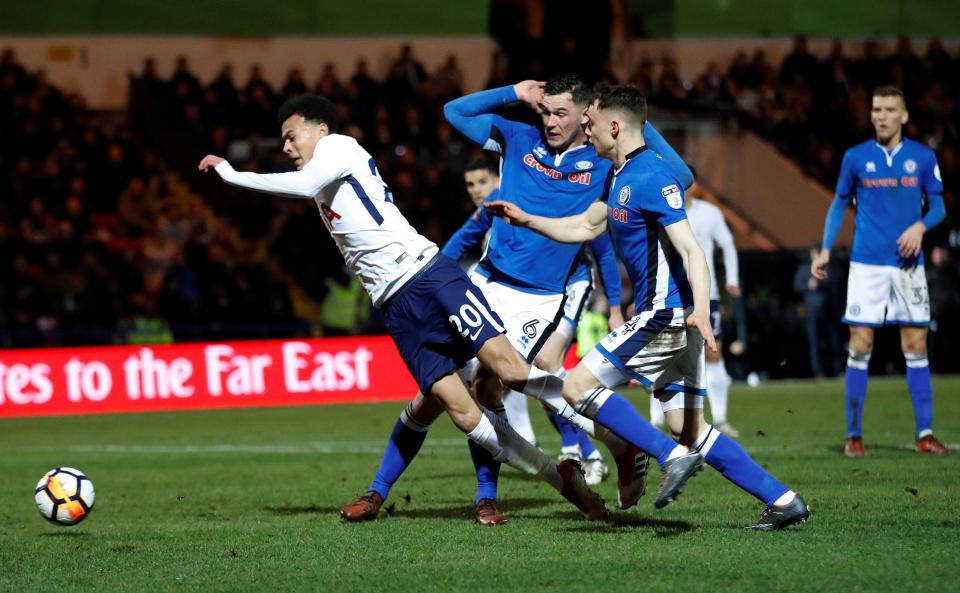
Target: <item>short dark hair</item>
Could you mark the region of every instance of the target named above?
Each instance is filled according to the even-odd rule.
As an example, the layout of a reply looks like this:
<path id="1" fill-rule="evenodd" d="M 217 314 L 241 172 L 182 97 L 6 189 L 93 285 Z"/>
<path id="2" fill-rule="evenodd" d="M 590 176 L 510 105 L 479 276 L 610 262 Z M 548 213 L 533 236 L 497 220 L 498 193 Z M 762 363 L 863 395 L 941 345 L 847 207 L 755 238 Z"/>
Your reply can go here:
<path id="1" fill-rule="evenodd" d="M 617 109 L 633 116 L 641 126 L 647 120 L 647 101 L 641 89 L 635 85 L 628 85 L 613 85 L 602 90 L 597 97 L 597 108 L 601 110 L 612 109 Z"/>
<path id="2" fill-rule="evenodd" d="M 338 129 L 338 119 L 336 106 L 327 98 L 317 95 L 305 94 L 293 97 L 284 102 L 278 112 L 278 123 L 282 123 L 295 114 L 301 115 L 305 120 L 316 124 L 325 123 L 332 134 Z"/>
<path id="3" fill-rule="evenodd" d="M 905 106 L 906 103 L 903 91 L 898 87 L 891 85 L 882 85 L 875 88 L 873 95 L 875 97 L 899 97 Z"/>
<path id="4" fill-rule="evenodd" d="M 566 73 L 554 77 L 545 83 L 544 92 L 545 95 L 558 95 L 569 92 L 575 105 L 582 106 L 590 105 L 594 98 L 594 94 L 592 89 L 582 77 L 577 74 L 571 73 Z"/>
<path id="5" fill-rule="evenodd" d="M 500 176 L 499 166 L 490 159 L 485 157 L 480 157 L 469 162 L 464 171 L 465 173 L 471 171 L 488 170 L 495 178 Z"/>

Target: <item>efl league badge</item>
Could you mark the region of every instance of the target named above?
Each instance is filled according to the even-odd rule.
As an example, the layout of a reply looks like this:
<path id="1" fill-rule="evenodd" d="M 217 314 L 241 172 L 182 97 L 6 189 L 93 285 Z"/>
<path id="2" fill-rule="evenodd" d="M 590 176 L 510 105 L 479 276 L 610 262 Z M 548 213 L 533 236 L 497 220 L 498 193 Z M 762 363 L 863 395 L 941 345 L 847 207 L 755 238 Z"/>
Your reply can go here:
<path id="1" fill-rule="evenodd" d="M 682 208 L 683 200 L 680 188 L 677 184 L 671 184 L 661 189 L 661 193 L 668 203 L 669 206 L 675 209 Z"/>

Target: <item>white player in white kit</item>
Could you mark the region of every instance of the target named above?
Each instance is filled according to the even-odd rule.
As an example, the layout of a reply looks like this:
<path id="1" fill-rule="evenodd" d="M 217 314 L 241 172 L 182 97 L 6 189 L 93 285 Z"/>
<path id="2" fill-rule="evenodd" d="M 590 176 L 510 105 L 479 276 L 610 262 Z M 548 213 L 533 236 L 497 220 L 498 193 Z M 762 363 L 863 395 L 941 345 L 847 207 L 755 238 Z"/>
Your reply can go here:
<path id="1" fill-rule="evenodd" d="M 719 294 L 714 254 L 717 247 L 721 248 L 726 282 L 725 289 L 732 298 L 741 297 L 738 268 L 738 255 L 732 234 L 725 221 L 721 210 L 710 202 L 692 196 L 687 192 L 685 206 L 689 222 L 697 241 L 706 255 L 711 281 L 710 300 L 711 323 L 717 343 L 717 351 L 706 350 L 706 384 L 713 426 L 718 430 L 732 437 L 736 437 L 740 434 L 727 420 L 728 395 L 731 380 L 726 370 L 722 356 L 722 338 Z M 659 402 L 651 398 L 650 412 L 652 422 L 659 427 L 664 425 L 664 416 Z"/>

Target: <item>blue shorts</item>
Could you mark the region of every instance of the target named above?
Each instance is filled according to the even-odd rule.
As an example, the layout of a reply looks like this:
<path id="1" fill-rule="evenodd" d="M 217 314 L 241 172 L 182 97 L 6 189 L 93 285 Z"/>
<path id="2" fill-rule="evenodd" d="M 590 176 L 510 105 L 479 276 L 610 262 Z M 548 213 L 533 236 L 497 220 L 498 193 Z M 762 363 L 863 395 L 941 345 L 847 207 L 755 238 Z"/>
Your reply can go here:
<path id="1" fill-rule="evenodd" d="M 414 377 L 422 393 L 427 394 L 438 380 L 463 366 L 474 357 L 487 340 L 504 333 L 503 322 L 490 308 L 482 293 L 469 279 L 456 262 L 439 253 L 416 275 L 382 306 L 386 326 L 408 368 Z"/>
<path id="2" fill-rule="evenodd" d="M 710 299 L 710 320 L 715 340 L 720 341 L 723 339 L 723 335 L 721 322 L 720 303 L 718 299 Z"/>

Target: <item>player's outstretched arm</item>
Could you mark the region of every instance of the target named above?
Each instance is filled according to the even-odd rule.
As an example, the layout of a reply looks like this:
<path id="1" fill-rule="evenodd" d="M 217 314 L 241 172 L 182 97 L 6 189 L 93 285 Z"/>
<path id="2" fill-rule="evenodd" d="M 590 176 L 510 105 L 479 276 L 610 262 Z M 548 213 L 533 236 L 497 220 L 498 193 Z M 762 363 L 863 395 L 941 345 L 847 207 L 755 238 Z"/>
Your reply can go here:
<path id="1" fill-rule="evenodd" d="M 714 240 L 721 250 L 723 258 L 726 281 L 726 291 L 734 298 L 739 298 L 741 294 L 739 279 L 738 254 L 732 233 L 727 225 L 721 212 L 718 212 L 717 216 L 718 220 L 713 229 Z"/>
<path id="2" fill-rule="evenodd" d="M 214 155 L 208 155 L 201 160 L 198 169 L 203 172 L 207 172 L 211 169 L 215 170 L 225 182 L 232 185 L 285 197 L 312 198 L 318 194 L 323 187 L 343 176 L 345 169 L 342 158 L 336 157 L 328 158 L 322 154 L 319 144 L 313 158 L 303 169 L 291 172 L 272 174 L 260 174 L 249 172 L 236 172 L 230 163 L 221 157 Z M 331 152 L 325 148 L 324 153 Z"/>
<path id="3" fill-rule="evenodd" d="M 704 253 L 699 245 L 687 220 L 684 219 L 664 227 L 673 247 L 681 257 L 694 298 L 694 308 L 692 313 L 688 316 L 686 321 L 688 326 L 697 328 L 700 332 L 710 350 L 716 352 L 717 348 L 710 322 L 710 289 L 711 285 L 709 271 Z"/>
<path id="4" fill-rule="evenodd" d="M 607 220 L 607 206 L 601 202 L 595 202 L 583 213 L 569 217 L 553 218 L 531 215 L 512 203 L 501 200 L 496 200 L 489 202 L 485 202 L 483 206 L 492 211 L 493 215 L 514 226 L 525 227 L 556 241 L 567 243 L 580 243 L 592 240 L 606 230 Z"/>
<path id="5" fill-rule="evenodd" d="M 481 206 L 479 210 L 470 216 L 466 222 L 456 231 L 442 248 L 440 252 L 458 262 L 467 250 L 481 245 L 486 234 L 492 224 L 493 214 Z"/>

